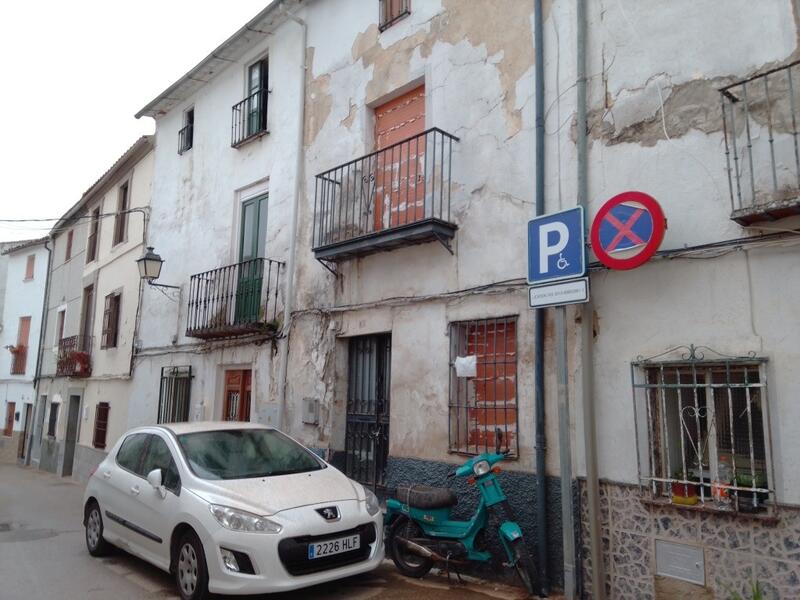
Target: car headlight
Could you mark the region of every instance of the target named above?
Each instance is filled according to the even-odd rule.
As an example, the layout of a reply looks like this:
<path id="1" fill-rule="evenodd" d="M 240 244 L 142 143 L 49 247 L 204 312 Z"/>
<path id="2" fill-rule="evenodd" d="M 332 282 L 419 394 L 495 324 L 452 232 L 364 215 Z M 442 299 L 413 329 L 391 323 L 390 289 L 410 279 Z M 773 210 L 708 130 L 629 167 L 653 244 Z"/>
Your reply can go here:
<path id="1" fill-rule="evenodd" d="M 379 501 L 376 495 L 370 490 L 365 487 L 364 488 L 366 499 L 366 509 L 370 516 L 375 516 L 381 509 Z"/>
<path id="2" fill-rule="evenodd" d="M 490 467 L 489 463 L 485 460 L 477 461 L 473 466 L 473 472 L 476 477 L 480 477 L 486 474 L 490 471 Z"/>
<path id="3" fill-rule="evenodd" d="M 220 505 L 210 504 L 209 507 L 212 514 L 222 526 L 233 531 L 276 534 L 281 532 L 283 526 L 270 520 L 248 512 Z"/>

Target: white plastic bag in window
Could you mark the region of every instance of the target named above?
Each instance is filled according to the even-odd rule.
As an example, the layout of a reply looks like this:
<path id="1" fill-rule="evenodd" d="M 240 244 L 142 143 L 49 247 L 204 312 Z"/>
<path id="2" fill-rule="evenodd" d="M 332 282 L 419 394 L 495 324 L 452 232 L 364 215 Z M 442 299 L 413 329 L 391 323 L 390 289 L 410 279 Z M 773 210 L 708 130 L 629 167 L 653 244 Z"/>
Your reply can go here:
<path id="1" fill-rule="evenodd" d="M 477 371 L 477 356 L 473 355 L 461 357 L 456 357 L 454 364 L 456 371 L 457 377 L 476 377 Z"/>

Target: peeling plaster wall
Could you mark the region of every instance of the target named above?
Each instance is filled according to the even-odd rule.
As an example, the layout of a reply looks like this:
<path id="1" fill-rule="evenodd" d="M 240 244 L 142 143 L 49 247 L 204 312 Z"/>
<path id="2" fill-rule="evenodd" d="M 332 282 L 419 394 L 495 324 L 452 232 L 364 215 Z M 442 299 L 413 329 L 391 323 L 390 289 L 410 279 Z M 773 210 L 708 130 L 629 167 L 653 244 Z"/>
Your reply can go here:
<path id="1" fill-rule="evenodd" d="M 301 29 L 293 22 L 281 24 L 269 37 L 253 34 L 251 48 L 243 58 L 220 71 L 191 97 L 157 119 L 152 211 L 148 240 L 165 261 L 159 281 L 181 287 L 180 292 L 144 288 L 140 334 L 142 349 L 136 360 L 134 389 L 135 405 L 131 405 L 130 426 L 154 422 L 157 414 L 160 372 L 161 366 L 192 366 L 194 378 L 191 389 L 191 419 L 221 418 L 224 368 L 252 368 L 254 377 L 251 411 L 252 420 L 266 422 L 271 414 L 265 407 L 276 396 L 271 374 L 276 353 L 270 341 L 257 346 L 251 341 L 208 343 L 185 336 L 191 275 L 239 262 L 241 201 L 268 192 L 266 257 L 286 262 L 288 258 L 300 100 Z M 231 148 L 231 107 L 246 96 L 246 66 L 266 56 L 269 61 L 269 94 L 268 133 L 237 148 Z M 182 155 L 178 154 L 178 132 L 183 126 L 183 112 L 192 106 L 195 111 L 193 147 Z M 279 316 L 284 304 L 282 283 L 277 304 Z"/>

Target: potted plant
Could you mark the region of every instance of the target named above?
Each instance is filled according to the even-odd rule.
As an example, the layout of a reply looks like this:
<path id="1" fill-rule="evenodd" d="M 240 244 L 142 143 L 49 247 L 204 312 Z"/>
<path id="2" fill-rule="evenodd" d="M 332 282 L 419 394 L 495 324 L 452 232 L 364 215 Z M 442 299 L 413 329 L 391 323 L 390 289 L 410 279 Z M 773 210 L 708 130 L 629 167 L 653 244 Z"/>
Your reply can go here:
<path id="1" fill-rule="evenodd" d="M 741 512 L 754 513 L 766 510 L 766 503 L 770 495 L 765 492 L 755 492 L 751 490 L 736 490 L 738 509 Z M 737 473 L 735 480 L 736 487 L 747 488 L 765 488 L 766 484 L 766 479 L 763 473 Z"/>
<path id="2" fill-rule="evenodd" d="M 699 494 L 698 479 L 688 469 L 685 478 L 682 470 L 676 470 L 672 475 L 672 479 L 677 480 L 672 482 L 671 487 L 672 502 L 675 504 L 688 505 L 696 505 L 699 501 Z M 693 483 L 684 483 L 684 481 L 689 481 Z"/>

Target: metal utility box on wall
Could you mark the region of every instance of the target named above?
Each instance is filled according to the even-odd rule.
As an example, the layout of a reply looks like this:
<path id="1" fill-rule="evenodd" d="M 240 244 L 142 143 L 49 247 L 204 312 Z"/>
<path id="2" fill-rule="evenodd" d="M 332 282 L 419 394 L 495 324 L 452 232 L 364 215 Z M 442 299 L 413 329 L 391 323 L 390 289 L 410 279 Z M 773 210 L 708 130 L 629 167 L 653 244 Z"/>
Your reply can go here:
<path id="1" fill-rule="evenodd" d="M 305 397 L 302 402 L 302 421 L 304 424 L 317 425 L 319 421 L 319 402 L 317 398 Z"/>
<path id="2" fill-rule="evenodd" d="M 701 586 L 705 585 L 705 576 L 704 553 L 702 547 L 687 545 L 658 539 L 655 543 L 656 563 L 656 574 L 665 576 L 693 583 Z"/>

